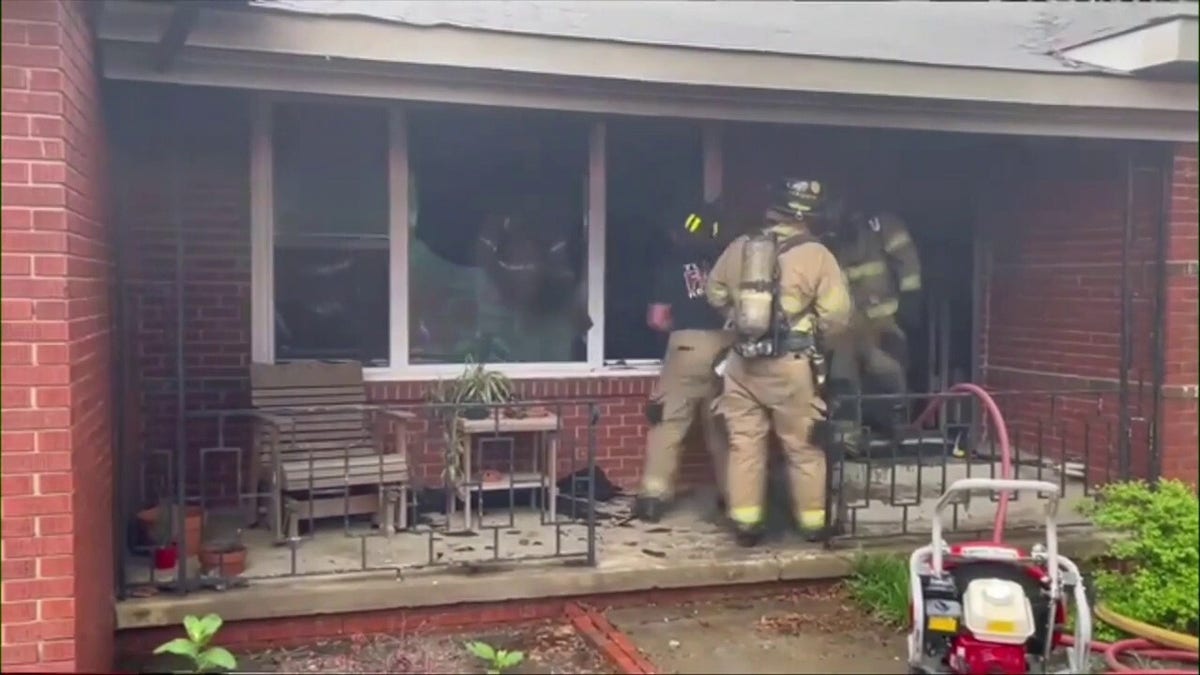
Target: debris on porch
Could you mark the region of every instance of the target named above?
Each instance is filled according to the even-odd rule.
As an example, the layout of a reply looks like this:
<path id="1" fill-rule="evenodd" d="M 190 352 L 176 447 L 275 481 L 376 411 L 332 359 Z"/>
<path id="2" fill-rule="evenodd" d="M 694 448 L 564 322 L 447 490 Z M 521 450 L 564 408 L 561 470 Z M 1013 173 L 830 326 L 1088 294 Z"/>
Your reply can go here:
<path id="1" fill-rule="evenodd" d="M 422 513 L 412 529 L 385 537 L 366 518 L 350 520 L 346 530 L 341 519 L 321 520 L 294 545 L 273 545 L 269 530 L 249 529 L 239 535 L 248 552 L 243 581 L 253 583 L 303 576 L 395 571 L 479 566 L 486 564 L 555 559 L 586 560 L 589 533 L 585 522 L 570 521 L 561 513 L 558 527 L 546 521 L 544 512 L 534 508 L 515 507 L 510 513 L 507 505 L 495 513 L 483 512 L 481 528 L 448 527 L 444 514 Z M 710 489 L 700 489 L 680 498 L 675 508 L 656 524 L 648 524 L 632 518 L 632 497 L 618 496 L 596 505 L 595 542 L 598 568 L 631 570 L 690 565 L 707 561 L 765 559 L 813 548 L 781 524 L 787 519 L 776 506 L 772 530 L 763 546 L 752 549 L 737 548 L 725 527 Z M 941 493 L 943 485 L 965 476 L 987 476 L 995 467 L 987 460 L 919 465 L 846 464 L 844 486 L 848 534 L 860 539 L 927 532 L 933 503 Z M 1046 468 L 1022 467 L 1018 476 L 1065 483 L 1064 523 L 1083 522 L 1071 508 L 1084 494 L 1084 484 Z M 994 505 L 982 497 L 964 509 L 960 506 L 949 531 L 983 531 L 990 527 Z M 1029 498 L 1013 501 L 1009 517 L 1013 527 L 1039 526 L 1044 518 L 1040 503 Z M 235 510 L 209 513 L 209 537 L 228 536 L 238 525 L 240 514 Z M 149 559 L 133 557 L 126 569 L 132 586 L 151 583 Z"/>

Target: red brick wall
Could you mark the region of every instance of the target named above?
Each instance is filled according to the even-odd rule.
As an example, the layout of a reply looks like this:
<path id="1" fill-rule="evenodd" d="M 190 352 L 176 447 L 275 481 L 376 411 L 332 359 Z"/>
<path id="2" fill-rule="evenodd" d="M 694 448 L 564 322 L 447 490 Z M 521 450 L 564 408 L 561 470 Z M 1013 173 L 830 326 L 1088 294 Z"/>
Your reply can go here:
<path id="1" fill-rule="evenodd" d="M 3 670 L 10 672 L 35 669 L 100 672 L 110 667 L 113 629 L 111 500 L 109 270 L 104 133 L 86 4 L 53 0 L 5 2 L 3 18 L 3 465 Z"/>
<path id="2" fill-rule="evenodd" d="M 1004 409 L 1014 436 L 1026 449 L 1039 438 L 1049 447 L 1065 447 L 1073 459 L 1082 459 L 1086 448 L 1097 481 L 1116 475 L 1119 358 L 1121 253 L 1126 193 L 1126 146 L 1114 143 L 1060 141 L 1035 148 L 1008 169 L 1003 195 L 982 225 L 991 243 L 987 275 L 983 364 L 988 386 L 1003 389 L 1076 389 L 1082 393 L 1057 399 L 1059 410 L 1050 428 L 1042 398 L 1014 397 Z M 1163 207 L 1162 154 L 1149 149 L 1135 153 L 1136 176 L 1133 188 L 1133 240 L 1128 271 L 1131 286 L 1130 455 L 1135 476 L 1149 472 L 1154 364 L 1157 232 Z M 1196 276 L 1169 273 L 1165 334 L 1167 370 L 1162 446 L 1164 474 L 1196 482 L 1195 400 L 1180 400 L 1177 385 L 1196 384 Z M 1173 181 L 1168 260 L 1195 260 L 1196 214 L 1195 145 L 1177 149 Z"/>
<path id="3" fill-rule="evenodd" d="M 1175 263 L 1169 267 L 1167 287 L 1166 376 L 1167 396 L 1164 402 L 1163 455 L 1163 472 L 1165 476 L 1177 478 L 1196 484 L 1198 450 L 1197 416 L 1198 348 L 1198 296 L 1197 283 L 1198 231 L 1197 144 L 1177 144 L 1174 151 L 1167 259 Z M 1191 393 L 1176 393 L 1176 389 L 1188 387 Z"/>

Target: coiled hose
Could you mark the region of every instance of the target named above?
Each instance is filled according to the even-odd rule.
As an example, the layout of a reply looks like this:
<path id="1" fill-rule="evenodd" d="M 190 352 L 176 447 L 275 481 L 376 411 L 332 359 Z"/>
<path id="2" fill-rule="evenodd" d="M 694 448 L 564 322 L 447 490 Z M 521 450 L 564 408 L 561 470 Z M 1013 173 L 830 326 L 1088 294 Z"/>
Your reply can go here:
<path id="1" fill-rule="evenodd" d="M 1111 672 L 1129 675 L 1195 675 L 1197 671 L 1162 669 L 1135 669 L 1121 662 L 1121 656 L 1135 656 L 1146 659 L 1161 660 L 1183 663 L 1198 663 L 1198 642 L 1197 637 L 1150 625 L 1115 613 L 1099 603 L 1094 610 L 1095 618 L 1136 637 L 1111 643 L 1095 641 L 1091 643 L 1092 651 L 1103 654 Z M 952 385 L 947 394 L 971 393 L 983 405 L 999 446 L 1001 455 L 1001 478 L 1013 479 L 1013 470 L 1010 443 L 1006 424 L 997 404 L 983 387 L 968 383 Z M 1007 518 L 1010 496 L 1007 492 L 1002 492 L 999 497 L 996 517 L 993 526 L 992 543 L 1002 544 Z M 914 424 L 919 428 L 943 407 L 948 396 L 944 395 L 936 397 L 917 418 Z M 1063 636 L 1067 645 L 1073 644 L 1071 636 Z"/>

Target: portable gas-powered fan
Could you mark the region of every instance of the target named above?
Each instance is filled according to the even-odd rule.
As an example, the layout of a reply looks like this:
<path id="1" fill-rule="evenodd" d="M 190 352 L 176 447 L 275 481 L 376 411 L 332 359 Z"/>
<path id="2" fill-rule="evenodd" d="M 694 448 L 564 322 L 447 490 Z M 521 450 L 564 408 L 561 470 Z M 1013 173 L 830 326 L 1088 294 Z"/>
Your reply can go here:
<path id="1" fill-rule="evenodd" d="M 908 641 L 908 664 L 911 673 L 943 673 L 981 675 L 1047 672 L 1055 656 L 1063 656 L 1061 673 L 1086 673 L 1092 633 L 1091 612 L 1077 565 L 1058 553 L 1056 522 L 1060 493 L 1057 484 L 1041 481 L 981 478 L 966 478 L 952 483 L 936 504 L 931 544 L 914 551 L 910 559 L 911 608 L 912 626 Z M 942 539 L 942 515 L 955 496 L 973 492 L 1036 492 L 1046 497 L 1046 541 L 1027 552 L 1000 542 L 979 542 L 948 546 Z M 1064 637 L 1071 601 L 1074 605 L 1075 628 L 1073 641 Z"/>

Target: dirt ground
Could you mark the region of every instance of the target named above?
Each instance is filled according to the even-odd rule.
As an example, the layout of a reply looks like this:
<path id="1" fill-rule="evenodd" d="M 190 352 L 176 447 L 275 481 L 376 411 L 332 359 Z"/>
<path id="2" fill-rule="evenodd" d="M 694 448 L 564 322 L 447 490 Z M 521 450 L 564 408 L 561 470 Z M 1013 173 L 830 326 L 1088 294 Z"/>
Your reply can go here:
<path id="1" fill-rule="evenodd" d="M 868 620 L 837 589 L 805 590 L 784 596 L 752 597 L 673 606 L 648 606 L 614 609 L 606 613 L 611 623 L 629 636 L 661 673 L 906 673 L 904 635 Z"/>
<path id="2" fill-rule="evenodd" d="M 257 672 L 428 673 L 484 673 L 487 665 L 467 651 L 465 642 L 482 641 L 497 649 L 516 650 L 526 654 L 523 663 L 507 673 L 610 673 L 611 668 L 570 625 L 559 622 L 545 622 L 508 629 L 489 629 L 480 633 L 399 637 L 378 635 L 320 642 L 300 648 L 268 650 L 242 656 L 239 660 L 240 669 Z"/>

